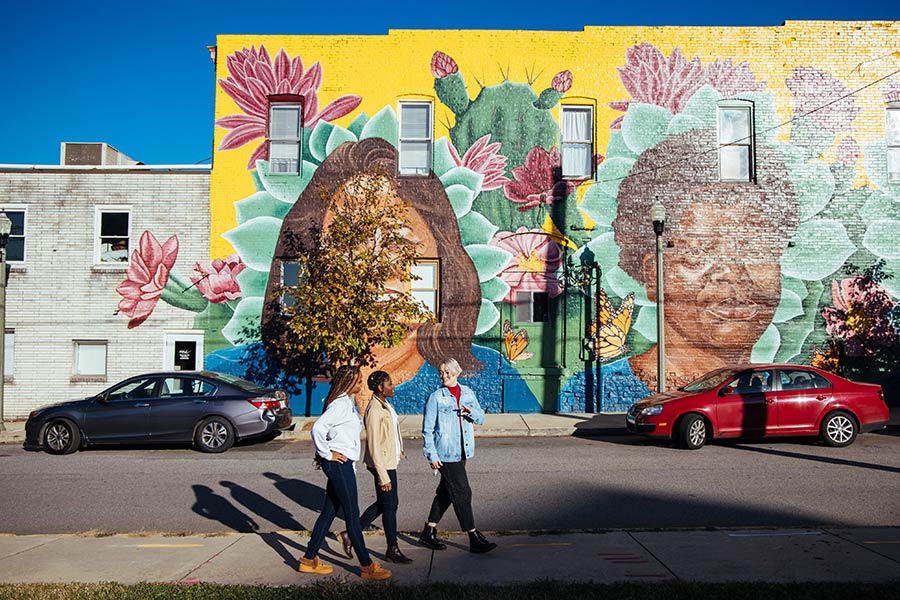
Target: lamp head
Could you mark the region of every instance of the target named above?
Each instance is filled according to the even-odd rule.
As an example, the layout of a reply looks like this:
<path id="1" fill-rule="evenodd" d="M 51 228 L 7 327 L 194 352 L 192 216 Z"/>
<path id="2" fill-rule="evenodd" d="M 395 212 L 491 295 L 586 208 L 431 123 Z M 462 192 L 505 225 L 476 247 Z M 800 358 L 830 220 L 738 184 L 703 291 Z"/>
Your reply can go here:
<path id="1" fill-rule="evenodd" d="M 663 204 L 657 200 L 652 206 L 650 210 L 650 215 L 653 225 L 656 236 L 661 236 L 664 230 L 665 216 L 665 210 Z"/>

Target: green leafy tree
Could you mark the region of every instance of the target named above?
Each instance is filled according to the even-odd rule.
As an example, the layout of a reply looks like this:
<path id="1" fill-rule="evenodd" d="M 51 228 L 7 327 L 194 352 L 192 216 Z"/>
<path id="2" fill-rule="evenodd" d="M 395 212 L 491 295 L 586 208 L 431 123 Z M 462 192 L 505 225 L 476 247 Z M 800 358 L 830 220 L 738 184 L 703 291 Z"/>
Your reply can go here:
<path id="1" fill-rule="evenodd" d="M 403 291 L 413 278 L 409 269 L 419 255 L 420 245 L 411 240 L 407 205 L 397 194 L 394 177 L 375 170 L 361 173 L 349 180 L 332 196 L 322 195 L 327 207 L 324 226 L 311 228 L 306 235 L 287 235 L 283 237 L 286 256 L 294 256 L 299 268 L 299 284 L 278 288 L 277 295 L 281 301 L 282 323 L 272 325 L 279 328 L 278 336 L 265 336 L 272 340 L 270 350 L 282 356 L 295 356 L 296 369 L 289 369 L 287 374 L 307 379 L 314 373 L 333 369 L 342 364 L 375 365 L 373 350 L 377 347 L 391 347 L 400 344 L 408 334 L 410 324 L 434 318 L 425 306 Z"/>

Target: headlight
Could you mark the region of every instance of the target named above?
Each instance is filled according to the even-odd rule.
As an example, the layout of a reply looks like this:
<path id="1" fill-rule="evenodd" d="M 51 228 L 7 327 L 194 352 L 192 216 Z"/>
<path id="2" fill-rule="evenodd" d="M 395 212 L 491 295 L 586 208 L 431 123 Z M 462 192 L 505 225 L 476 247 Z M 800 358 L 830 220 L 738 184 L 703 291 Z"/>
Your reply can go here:
<path id="1" fill-rule="evenodd" d="M 32 418 L 36 417 L 43 412 L 44 409 L 38 409 L 31 411 L 28 418 Z"/>
<path id="2" fill-rule="evenodd" d="M 659 404 L 660 405 L 655 405 L 650 407 L 644 408 L 641 412 L 642 415 L 653 416 L 661 414 L 663 409 L 663 405 Z"/>

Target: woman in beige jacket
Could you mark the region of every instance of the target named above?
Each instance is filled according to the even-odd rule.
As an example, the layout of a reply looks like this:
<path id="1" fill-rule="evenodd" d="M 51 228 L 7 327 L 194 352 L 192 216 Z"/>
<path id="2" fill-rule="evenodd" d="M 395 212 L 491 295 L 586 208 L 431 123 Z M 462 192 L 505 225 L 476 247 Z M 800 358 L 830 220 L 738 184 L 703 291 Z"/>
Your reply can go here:
<path id="1" fill-rule="evenodd" d="M 413 561 L 400 552 L 397 535 L 397 514 L 398 504 L 397 481 L 397 467 L 400 459 L 404 456 L 402 438 L 400 433 L 398 416 L 388 399 L 393 396 L 394 386 L 388 373 L 381 371 L 375 371 L 369 377 L 367 383 L 373 395 L 365 411 L 364 419 L 367 441 L 364 461 L 375 480 L 376 501 L 366 509 L 360 518 L 364 530 L 381 514 L 387 545 L 386 559 L 395 563 L 408 563 Z M 352 559 L 352 545 L 346 532 L 341 532 L 341 540 L 345 554 Z"/>

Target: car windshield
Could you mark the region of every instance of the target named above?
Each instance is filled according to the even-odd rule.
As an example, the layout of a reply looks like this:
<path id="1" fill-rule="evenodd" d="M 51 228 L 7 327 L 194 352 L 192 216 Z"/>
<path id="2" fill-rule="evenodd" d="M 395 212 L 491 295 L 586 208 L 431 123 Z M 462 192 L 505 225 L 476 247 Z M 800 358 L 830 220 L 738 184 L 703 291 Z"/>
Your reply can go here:
<path id="1" fill-rule="evenodd" d="M 247 392 L 256 394 L 267 391 L 268 389 L 255 383 L 227 374 L 221 373 L 204 373 L 213 378 L 224 382 L 239 388 Z"/>
<path id="2" fill-rule="evenodd" d="M 731 378 L 738 372 L 733 369 L 729 368 L 721 368 L 708 373 L 702 376 L 684 387 L 680 388 L 680 391 L 699 393 L 708 391 L 718 386 Z"/>

